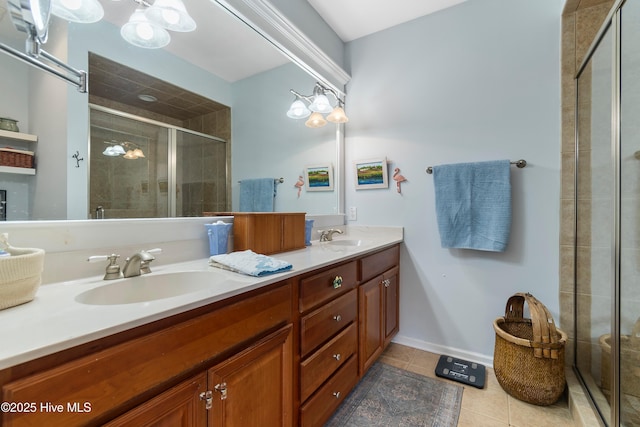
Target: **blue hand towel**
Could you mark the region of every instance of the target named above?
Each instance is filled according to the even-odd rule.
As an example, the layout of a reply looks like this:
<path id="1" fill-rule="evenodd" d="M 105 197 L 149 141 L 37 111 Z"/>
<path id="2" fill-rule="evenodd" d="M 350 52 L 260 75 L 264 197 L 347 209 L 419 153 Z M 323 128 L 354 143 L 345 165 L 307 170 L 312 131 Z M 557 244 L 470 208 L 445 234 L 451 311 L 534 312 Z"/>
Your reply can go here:
<path id="1" fill-rule="evenodd" d="M 210 257 L 209 264 L 212 266 L 229 270 L 257 277 L 287 271 L 292 269 L 292 264 L 285 261 L 259 254 L 249 250 L 228 253 L 227 254 L 215 255 Z"/>
<path id="2" fill-rule="evenodd" d="M 511 204 L 510 161 L 506 160 L 433 166 L 435 192 L 435 199 L 437 219 L 442 248 L 461 248 L 500 252 L 505 250 L 509 240 L 511 221 Z"/>
<path id="3" fill-rule="evenodd" d="M 248 179 L 240 181 L 240 196 L 239 211 L 244 212 L 273 212 L 276 192 L 275 181 L 273 178 L 261 178 L 257 179 Z"/>

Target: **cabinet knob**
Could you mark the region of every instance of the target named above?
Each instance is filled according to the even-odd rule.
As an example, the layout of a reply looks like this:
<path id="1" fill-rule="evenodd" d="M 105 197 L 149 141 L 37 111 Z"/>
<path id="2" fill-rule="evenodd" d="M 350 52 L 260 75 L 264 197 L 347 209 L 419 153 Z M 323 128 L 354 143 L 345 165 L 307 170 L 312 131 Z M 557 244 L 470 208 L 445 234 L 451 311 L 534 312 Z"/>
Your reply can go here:
<path id="1" fill-rule="evenodd" d="M 389 287 L 391 283 L 389 279 L 384 279 L 382 283 L 384 284 L 384 286 L 388 288 Z"/>
<path id="2" fill-rule="evenodd" d="M 338 315 L 333 316 L 333 318 L 336 322 L 340 322 L 342 320 L 341 315 L 338 314 Z"/>
<path id="3" fill-rule="evenodd" d="M 341 288 L 343 280 L 344 279 L 340 276 L 336 276 L 333 280 L 333 287 L 334 289 L 338 289 Z"/>
<path id="4" fill-rule="evenodd" d="M 337 399 L 339 399 L 341 394 L 340 392 L 333 392 L 332 395 Z"/>
<path id="5" fill-rule="evenodd" d="M 342 360 L 341 359 L 341 354 L 337 353 L 339 354 L 334 354 L 333 357 L 334 358 L 338 361 Z"/>

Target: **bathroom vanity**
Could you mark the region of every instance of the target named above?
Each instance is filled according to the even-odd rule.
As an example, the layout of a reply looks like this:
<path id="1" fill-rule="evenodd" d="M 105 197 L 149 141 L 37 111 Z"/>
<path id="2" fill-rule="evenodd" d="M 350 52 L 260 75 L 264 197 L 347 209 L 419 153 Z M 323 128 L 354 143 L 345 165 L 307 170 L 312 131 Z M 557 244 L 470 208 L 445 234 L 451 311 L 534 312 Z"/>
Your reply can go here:
<path id="1" fill-rule="evenodd" d="M 261 278 L 250 278 L 206 266 L 206 259 L 158 268 L 152 275 L 199 269 L 228 279 L 215 293 L 210 290 L 149 302 L 102 306 L 82 304 L 71 298 L 70 308 L 47 307 L 58 312 L 44 328 L 55 329 L 54 337 L 44 331 L 36 346 L 21 338 L 14 348 L 0 352 L 2 401 L 12 405 L 2 410 L 2 426 L 145 425 L 160 423 L 186 426 L 215 425 L 322 426 L 398 331 L 399 249 L 403 231 L 394 234 L 362 240 L 343 239 L 343 243 L 317 242 L 308 248 L 275 255 L 294 264 L 294 271 Z M 30 330 L 28 324 L 18 325 L 29 316 L 47 317 L 40 311 L 61 294 L 76 295 L 88 288 L 109 285 L 93 280 L 43 286 L 43 293 L 31 303 L 0 312 L 0 323 L 27 334 Z M 0 337 L 4 343 L 11 332 L 2 331 Z"/>

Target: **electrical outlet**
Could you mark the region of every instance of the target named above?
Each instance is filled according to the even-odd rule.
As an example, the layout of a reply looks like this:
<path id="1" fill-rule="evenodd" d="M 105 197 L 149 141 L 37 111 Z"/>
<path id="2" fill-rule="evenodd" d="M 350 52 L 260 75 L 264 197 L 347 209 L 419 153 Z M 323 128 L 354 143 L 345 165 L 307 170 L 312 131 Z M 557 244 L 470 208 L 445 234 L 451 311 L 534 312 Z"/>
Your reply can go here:
<path id="1" fill-rule="evenodd" d="M 350 207 L 348 210 L 348 220 L 352 221 L 356 221 L 357 219 L 357 208 L 355 207 Z"/>

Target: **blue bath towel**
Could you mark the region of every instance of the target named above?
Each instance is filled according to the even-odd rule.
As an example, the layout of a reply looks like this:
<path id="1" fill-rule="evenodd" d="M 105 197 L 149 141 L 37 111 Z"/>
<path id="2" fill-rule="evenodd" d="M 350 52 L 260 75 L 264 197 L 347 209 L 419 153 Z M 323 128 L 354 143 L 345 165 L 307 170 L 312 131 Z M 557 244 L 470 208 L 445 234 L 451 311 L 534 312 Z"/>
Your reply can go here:
<path id="1" fill-rule="evenodd" d="M 289 262 L 267 256 L 262 254 L 258 254 L 250 250 L 246 250 L 231 253 L 211 256 L 209 260 L 210 265 L 216 267 L 230 270 L 236 272 L 257 277 L 288 271 L 292 269 L 292 266 Z"/>
<path id="2" fill-rule="evenodd" d="M 274 212 L 276 190 L 274 178 L 260 178 L 258 179 L 245 179 L 240 182 L 240 195 L 239 212 Z"/>
<path id="3" fill-rule="evenodd" d="M 510 160 L 505 160 L 444 165 L 433 167 L 437 221 L 441 240 L 441 247 L 446 248 L 461 248 L 500 252 L 506 249 L 510 235 L 511 215 Z"/>

